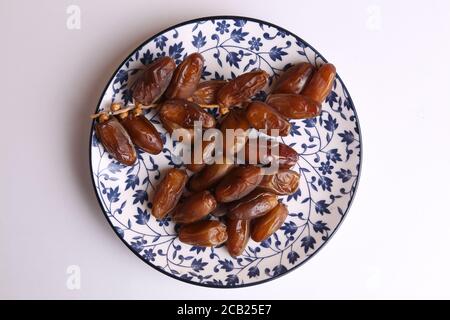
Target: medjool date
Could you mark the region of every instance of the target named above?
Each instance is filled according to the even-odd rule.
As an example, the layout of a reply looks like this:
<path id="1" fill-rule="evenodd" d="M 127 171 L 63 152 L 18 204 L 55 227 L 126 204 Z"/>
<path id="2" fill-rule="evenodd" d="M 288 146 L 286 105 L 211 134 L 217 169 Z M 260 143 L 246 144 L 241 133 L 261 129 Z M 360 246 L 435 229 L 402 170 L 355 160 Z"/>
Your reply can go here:
<path id="1" fill-rule="evenodd" d="M 104 114 L 99 116 L 99 121 L 95 125 L 96 136 L 102 144 L 105 149 L 114 159 L 127 166 L 135 163 L 137 158 L 136 150 L 128 133 L 115 117 L 109 117 Z"/>
<path id="2" fill-rule="evenodd" d="M 298 64 L 291 67 L 282 74 L 278 80 L 272 91 L 274 93 L 280 93 L 299 94 L 303 89 L 307 83 L 314 71 L 314 67 L 309 63 L 303 62 Z"/>
<path id="3" fill-rule="evenodd" d="M 286 118 L 295 119 L 304 119 L 318 116 L 321 111 L 321 104 L 314 100 L 306 96 L 301 95 L 289 94 L 270 94 L 265 102 L 275 109 Z"/>
<path id="4" fill-rule="evenodd" d="M 278 164 L 279 169 L 289 169 L 294 166 L 297 162 L 299 158 L 298 153 L 291 147 L 283 143 L 277 141 L 269 140 L 261 145 L 260 145 L 258 140 L 254 139 L 249 139 L 245 147 L 245 162 L 253 164 L 268 164 L 274 161 Z M 278 152 L 275 152 L 276 148 L 278 148 Z"/>
<path id="5" fill-rule="evenodd" d="M 300 177 L 299 173 L 293 170 L 281 169 L 276 173 L 272 175 L 265 175 L 262 180 L 258 186 L 258 189 L 260 189 L 271 192 L 278 195 L 286 195 L 293 194 L 298 189 Z"/>
<path id="6" fill-rule="evenodd" d="M 250 237 L 250 220 L 245 220 L 226 218 L 227 234 L 228 232 L 227 249 L 231 256 L 236 257 L 241 255 L 247 245 L 248 241 Z"/>
<path id="7" fill-rule="evenodd" d="M 174 123 L 179 126 L 183 128 L 194 128 L 194 121 L 200 121 L 203 128 L 213 128 L 216 123 L 215 117 L 205 111 L 199 106 L 195 103 L 189 101 L 176 99 L 178 100 L 169 100 L 164 102 L 160 110 L 159 115 L 162 122 Z"/>
<path id="8" fill-rule="evenodd" d="M 179 239 L 181 242 L 197 246 L 210 247 L 219 245 L 227 241 L 228 236 L 227 234 L 226 225 L 218 221 L 212 220 L 208 220 L 206 221 L 200 221 L 189 224 L 184 225 L 180 227 L 179 234 Z"/>
<path id="9" fill-rule="evenodd" d="M 247 166 L 236 167 L 228 173 L 222 181 L 218 185 L 215 190 L 215 194 L 217 201 L 224 203 L 225 202 L 231 202 L 239 199 L 245 196 L 255 189 L 261 181 L 263 176 L 263 169 L 259 167 L 251 165 L 245 165 Z"/>
<path id="10" fill-rule="evenodd" d="M 186 183 L 188 179 L 187 173 L 183 170 L 173 168 L 169 170 L 166 175 L 157 187 L 153 200 L 152 207 L 152 214 L 158 219 L 162 219 L 174 209 L 178 202 L 181 196 Z"/>
<path id="11" fill-rule="evenodd" d="M 306 96 L 319 103 L 323 103 L 323 102 L 330 93 L 332 89 L 336 74 L 336 69 L 334 65 L 329 63 L 326 63 L 319 68 L 313 75 L 311 79 L 307 85 L 302 92 L 302 95 Z"/>
<path id="12" fill-rule="evenodd" d="M 196 193 L 182 200 L 176 207 L 172 215 L 172 219 L 176 222 L 185 224 L 194 222 L 200 220 L 205 217 L 210 213 L 217 207 L 217 203 L 213 195 L 208 191 L 204 191 L 199 193 Z"/>
<path id="13" fill-rule="evenodd" d="M 134 100 L 137 104 L 149 105 L 155 102 L 162 95 L 169 85 L 174 71 L 176 67 L 175 61 L 169 57 L 161 57 L 150 64 L 142 71 L 131 86 L 132 95 Z"/>
<path id="14" fill-rule="evenodd" d="M 275 207 L 278 203 L 276 195 L 272 193 L 268 192 L 262 192 L 258 190 L 254 190 L 254 191 L 238 201 L 231 203 L 229 207 L 229 211 L 228 216 L 233 219 L 242 219 L 246 220 L 256 218 L 262 216 L 268 212 Z"/>
<path id="15" fill-rule="evenodd" d="M 196 90 L 190 98 L 190 100 L 198 104 L 209 105 L 213 104 L 217 104 L 217 99 L 216 97 L 218 92 L 227 82 L 223 80 L 210 80 L 199 83 Z"/>
<path id="16" fill-rule="evenodd" d="M 145 151 L 151 154 L 158 154 L 162 151 L 163 143 L 161 137 L 159 133 L 150 121 L 142 114 L 137 113 L 133 112 L 129 112 L 123 116 L 119 114 L 119 120 L 126 130 L 130 136 L 133 143 L 140 148 Z"/>
<path id="17" fill-rule="evenodd" d="M 263 241 L 269 237 L 280 228 L 286 219 L 288 215 L 288 210 L 285 204 L 279 203 L 277 206 L 261 217 L 257 218 L 252 221 L 251 230 L 251 237 L 254 241 L 259 242 Z"/>
<path id="18" fill-rule="evenodd" d="M 266 103 L 258 101 L 254 101 L 248 105 L 246 113 L 247 119 L 252 127 L 259 129 L 267 130 L 267 134 L 274 136 L 285 136 L 289 135 L 290 129 L 290 123 L 277 111 Z M 278 133 L 274 130 L 274 129 L 278 129 Z"/>
<path id="19" fill-rule="evenodd" d="M 169 99 L 186 99 L 190 97 L 195 91 L 200 80 L 202 73 L 203 69 L 204 59 L 200 53 L 193 53 L 186 57 L 180 65 L 176 69 L 173 75 L 169 86 L 166 91 L 165 96 Z"/>
<path id="20" fill-rule="evenodd" d="M 217 94 L 217 101 L 220 107 L 226 109 L 232 106 L 237 105 L 248 100 L 265 87 L 267 83 L 269 76 L 266 71 L 261 70 L 245 73 L 228 82 L 221 88 Z"/>

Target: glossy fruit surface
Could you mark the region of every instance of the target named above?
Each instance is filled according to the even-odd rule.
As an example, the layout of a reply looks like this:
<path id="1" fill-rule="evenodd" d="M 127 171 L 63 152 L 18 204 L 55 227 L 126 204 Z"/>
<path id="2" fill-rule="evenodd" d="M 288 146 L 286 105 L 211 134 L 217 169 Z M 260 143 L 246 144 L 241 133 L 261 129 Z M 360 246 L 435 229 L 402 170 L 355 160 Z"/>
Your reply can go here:
<path id="1" fill-rule="evenodd" d="M 246 113 L 247 119 L 252 127 L 259 130 L 267 130 L 267 135 L 278 136 L 285 136 L 289 135 L 290 129 L 290 123 L 277 111 L 266 103 L 258 101 L 253 101 L 248 105 Z"/>
<path id="2" fill-rule="evenodd" d="M 96 136 L 103 146 L 108 153 L 115 159 L 126 166 L 134 164 L 137 158 L 137 154 L 131 139 L 128 133 L 115 117 L 111 117 L 105 121 L 97 122 L 95 125 Z"/>
<path id="3" fill-rule="evenodd" d="M 266 103 L 272 107 L 285 117 L 291 119 L 304 119 L 314 117 L 320 115 L 321 109 L 321 104 L 310 98 L 306 96 L 301 95 L 289 94 L 272 94 L 267 97 Z"/>
<path id="4" fill-rule="evenodd" d="M 274 233 L 282 226 L 288 215 L 288 210 L 285 204 L 279 203 L 276 207 L 271 210 L 266 214 L 260 217 L 253 220 L 251 227 L 251 237 L 254 241 L 259 242 L 263 241 L 268 238 Z"/>
<path id="5" fill-rule="evenodd" d="M 302 92 L 302 95 L 306 96 L 319 103 L 323 103 L 332 90 L 333 85 L 336 75 L 336 69 L 334 65 L 329 63 L 325 63 L 314 73 L 311 79 L 307 85 Z"/>
<path id="6" fill-rule="evenodd" d="M 141 72 L 135 81 L 131 86 L 132 95 L 135 103 L 139 103 L 145 105 L 149 105 L 156 102 L 161 95 L 162 95 L 169 85 L 176 66 L 175 61 L 169 57 L 161 57 L 150 64 Z"/>
<path id="7" fill-rule="evenodd" d="M 314 66 L 307 62 L 303 62 L 298 64 L 291 67 L 282 74 L 278 80 L 271 93 L 280 93 L 299 94 L 303 89 L 314 72 Z"/>
<path id="8" fill-rule="evenodd" d="M 276 195 L 272 193 L 268 192 L 262 192 L 258 190 L 255 190 L 249 194 L 245 197 L 231 204 L 230 204 L 228 216 L 233 219 L 242 219 L 247 220 L 256 218 L 265 214 L 275 207 L 278 203 Z"/>
<path id="9" fill-rule="evenodd" d="M 186 99 L 190 97 L 195 91 L 200 80 L 203 69 L 204 59 L 201 54 L 197 53 L 193 53 L 186 57 L 180 65 L 176 69 L 172 77 L 170 84 L 165 93 L 165 96 L 169 99 Z"/>
<path id="10" fill-rule="evenodd" d="M 224 203 L 229 202 L 235 201 L 245 196 L 255 189 L 263 178 L 263 169 L 257 166 L 251 165 L 246 165 L 233 168 L 224 178 L 218 185 L 215 190 L 215 194 L 217 201 Z"/>
<path id="11" fill-rule="evenodd" d="M 188 197 L 182 200 L 176 207 L 172 215 L 173 222 L 185 224 L 194 222 L 202 219 L 210 213 L 217 207 L 217 203 L 213 195 L 208 191 L 206 190 L 202 192 L 195 193 Z"/>
<path id="12" fill-rule="evenodd" d="M 163 142 L 159 133 L 150 121 L 143 115 L 134 115 L 131 111 L 127 116 L 123 118 L 119 118 L 120 123 L 122 124 L 130 136 L 133 143 L 140 148 L 145 151 L 151 154 L 159 154 L 163 147 Z"/>
<path id="13" fill-rule="evenodd" d="M 218 221 L 212 220 L 205 221 L 200 221 L 189 224 L 184 225 L 180 227 L 179 234 L 179 240 L 184 243 L 197 246 L 207 247 L 216 246 L 221 244 L 227 241 L 228 236 L 227 234 L 226 225 Z"/>
<path id="14" fill-rule="evenodd" d="M 169 170 L 165 176 L 156 188 L 153 200 L 152 213 L 157 219 L 162 219 L 172 211 L 176 206 L 183 192 L 186 183 L 188 179 L 187 173 L 183 170 L 173 168 Z"/>

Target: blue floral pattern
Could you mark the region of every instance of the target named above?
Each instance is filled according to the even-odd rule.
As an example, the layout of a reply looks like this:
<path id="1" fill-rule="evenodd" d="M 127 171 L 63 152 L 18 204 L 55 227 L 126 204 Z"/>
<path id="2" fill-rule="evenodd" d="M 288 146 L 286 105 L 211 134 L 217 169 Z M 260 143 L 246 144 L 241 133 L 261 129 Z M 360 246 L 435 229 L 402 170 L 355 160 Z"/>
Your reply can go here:
<path id="1" fill-rule="evenodd" d="M 241 257 L 231 258 L 224 247 L 214 248 L 197 247 L 184 244 L 177 239 L 175 226 L 170 217 L 158 222 L 151 214 L 151 198 L 157 184 L 168 168 L 182 166 L 180 159 L 173 152 L 175 144 L 161 125 L 155 111 L 151 111 L 146 115 L 161 133 L 165 143 L 164 151 L 157 156 L 139 152 L 136 165 L 126 167 L 118 163 L 109 156 L 93 134 L 91 138 L 91 163 L 94 185 L 102 208 L 116 232 L 133 251 L 149 264 L 172 276 L 191 283 L 217 287 L 239 286 L 259 283 L 283 274 L 306 261 L 329 239 L 344 217 L 354 196 L 359 176 L 361 155 L 360 132 L 355 110 L 349 95 L 341 80 L 337 77 L 333 90 L 324 103 L 321 115 L 313 119 L 293 121 L 290 135 L 280 140 L 296 149 L 300 157 L 295 169 L 301 174 L 300 188 L 295 194 L 283 197 L 288 206 L 290 214 L 281 229 L 262 243 L 250 242 Z M 102 98 L 97 111 L 107 108 L 113 100 L 128 104 L 132 99 L 128 87 L 137 72 L 156 58 L 167 55 L 173 57 L 179 64 L 188 53 L 201 52 L 206 61 L 202 79 L 228 79 L 260 67 L 270 73 L 270 85 L 287 67 L 305 60 L 317 66 L 324 62 L 323 57 L 296 36 L 273 26 L 257 21 L 225 17 L 220 19 L 209 19 L 187 23 L 157 36 L 136 50 L 122 65 L 109 84 Z M 258 94 L 257 99 L 264 99 L 268 89 Z"/>

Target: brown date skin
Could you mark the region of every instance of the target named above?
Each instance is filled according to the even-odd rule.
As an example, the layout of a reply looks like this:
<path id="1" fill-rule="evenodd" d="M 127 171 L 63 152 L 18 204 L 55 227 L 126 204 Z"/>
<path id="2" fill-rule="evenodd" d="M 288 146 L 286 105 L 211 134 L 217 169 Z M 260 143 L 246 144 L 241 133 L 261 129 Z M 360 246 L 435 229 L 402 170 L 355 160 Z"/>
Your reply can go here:
<path id="1" fill-rule="evenodd" d="M 257 164 L 268 164 L 272 160 L 278 162 L 279 169 L 289 169 L 293 167 L 297 162 L 299 158 L 298 153 L 291 147 L 283 143 L 277 142 L 278 146 L 278 155 L 275 155 L 272 149 L 275 144 L 271 142 L 267 143 L 265 148 L 264 152 L 267 156 L 260 159 L 260 155 L 259 144 L 257 140 L 255 143 L 255 148 L 250 148 L 250 141 L 254 141 L 249 139 L 245 147 L 245 159 L 246 163 L 249 163 L 254 160 L 252 155 L 256 155 L 256 160 Z"/>
<path id="2" fill-rule="evenodd" d="M 271 210 L 265 215 L 255 219 L 252 221 L 251 230 L 251 237 L 254 241 L 259 242 L 263 241 L 269 237 L 274 233 L 282 226 L 288 215 L 288 210 L 285 204 L 279 203 L 276 207 Z"/>
<path id="3" fill-rule="evenodd" d="M 265 102 L 275 109 L 286 118 L 295 119 L 304 119 L 318 116 L 321 111 L 321 104 L 314 100 L 306 96 L 293 94 L 270 94 Z"/>
<path id="4" fill-rule="evenodd" d="M 245 73 L 239 76 L 234 79 L 229 81 L 221 88 L 217 94 L 217 100 L 218 104 L 222 107 L 230 107 L 234 105 L 237 105 L 248 100 L 252 97 L 258 92 L 264 88 L 268 81 L 269 76 L 268 73 L 262 70 Z"/>
<path id="5" fill-rule="evenodd" d="M 204 220 L 181 226 L 179 232 L 179 240 L 184 243 L 192 245 L 206 247 L 217 246 L 225 242 L 228 238 L 226 225 L 219 221 L 211 220 Z"/>
<path id="6" fill-rule="evenodd" d="M 161 137 L 159 133 L 150 121 L 142 114 L 136 115 L 131 112 L 129 112 L 127 116 L 123 117 L 119 117 L 119 121 L 124 127 L 130 136 L 134 144 L 143 150 L 151 154 L 158 154 L 162 151 L 163 143 Z"/>
<path id="7" fill-rule="evenodd" d="M 205 190 L 215 186 L 233 167 L 235 165 L 232 163 L 226 163 L 225 160 L 223 164 L 215 163 L 211 165 L 207 165 L 199 172 L 195 174 L 191 177 L 189 181 L 188 188 L 190 191 L 197 192 Z"/>
<path id="8" fill-rule="evenodd" d="M 299 94 L 303 89 L 314 72 L 314 66 L 307 62 L 303 62 L 298 64 L 291 67 L 282 74 L 277 82 L 277 83 L 272 91 L 274 93 L 278 93 Z"/>
<path id="9" fill-rule="evenodd" d="M 332 89 L 336 74 L 336 69 L 334 65 L 329 63 L 326 63 L 319 68 L 313 75 L 311 79 L 302 92 L 302 95 L 306 96 L 319 103 L 323 103 L 323 102 L 330 93 Z"/>
<path id="10" fill-rule="evenodd" d="M 111 117 L 106 120 L 97 122 L 95 125 L 96 136 L 102 144 L 105 149 L 114 159 L 127 166 L 134 164 L 137 158 L 136 150 L 129 135 L 125 129 L 115 117 Z"/>
<path id="11" fill-rule="evenodd" d="M 225 133 L 226 135 L 226 129 L 231 129 L 235 130 L 237 129 L 241 129 L 244 131 L 250 129 L 250 125 L 246 117 L 246 114 L 244 110 L 240 109 L 233 109 L 225 116 L 220 124 L 220 129 L 224 135 Z"/>
<path id="12" fill-rule="evenodd" d="M 219 218 L 224 216 L 228 213 L 227 208 L 225 204 L 221 204 L 219 202 L 215 210 L 213 210 L 210 214 L 215 217 Z"/>
<path id="13" fill-rule="evenodd" d="M 276 174 L 264 176 L 262 180 L 258 186 L 258 189 L 271 192 L 278 195 L 289 195 L 294 193 L 298 189 L 300 177 L 299 173 L 295 171 L 287 169 L 280 169 Z"/>
<path id="14" fill-rule="evenodd" d="M 217 104 L 217 99 L 216 97 L 218 92 L 227 82 L 223 80 L 210 80 L 199 83 L 196 90 L 190 98 L 190 100 L 198 104 Z"/>
<path id="15" fill-rule="evenodd" d="M 153 200 L 152 213 L 157 219 L 162 219 L 174 209 L 178 202 L 181 196 L 186 183 L 188 179 L 188 175 L 184 170 L 176 169 L 170 169 L 164 178 L 157 187 L 154 196 Z"/>
<path id="16" fill-rule="evenodd" d="M 228 232 L 227 249 L 231 256 L 236 257 L 242 254 L 247 245 L 248 241 L 250 237 L 250 220 L 245 220 L 226 218 L 227 234 Z"/>
<path id="17" fill-rule="evenodd" d="M 233 109 L 228 113 L 227 113 L 220 124 L 220 129 L 224 135 L 224 139 L 226 139 L 226 130 L 229 129 L 236 130 L 241 129 L 238 131 L 232 131 L 235 135 L 234 142 L 228 147 L 226 140 L 224 140 L 224 148 L 225 152 L 229 151 L 231 155 L 232 154 L 236 153 L 242 148 L 245 143 L 247 139 L 248 130 L 250 129 L 250 125 L 246 117 L 245 111 L 241 109 Z"/>
<path id="18" fill-rule="evenodd" d="M 204 163 L 194 164 L 196 163 L 191 163 L 189 164 L 185 164 L 186 168 L 191 171 L 195 173 L 200 171 L 204 168 L 206 164 Z"/>
<path id="19" fill-rule="evenodd" d="M 203 128 L 213 128 L 216 123 L 214 116 L 205 111 L 199 106 L 195 103 L 185 100 L 181 100 L 178 99 L 174 100 L 168 100 L 163 103 L 159 113 L 160 118 L 164 125 L 165 122 L 169 123 L 173 123 L 183 128 L 194 128 L 194 121 L 200 121 Z"/>
<path id="20" fill-rule="evenodd" d="M 264 172 L 262 168 L 252 165 L 242 166 L 233 168 L 217 186 L 215 190 L 215 195 L 218 202 L 225 203 L 235 201 L 242 198 L 248 194 L 256 188 L 261 181 L 263 177 Z"/>
<path id="21" fill-rule="evenodd" d="M 209 191 L 205 190 L 204 192 L 196 193 L 182 200 L 176 207 L 172 215 L 172 220 L 177 223 L 186 224 L 201 220 L 214 210 L 217 206 L 217 203 L 214 197 Z"/>
<path id="22" fill-rule="evenodd" d="M 171 80 L 170 84 L 165 93 L 165 97 L 169 99 L 186 99 L 190 97 L 195 91 L 200 80 L 203 71 L 204 59 L 200 53 L 194 53 L 187 56 L 183 61 L 176 69 Z"/>
<path id="23" fill-rule="evenodd" d="M 169 85 L 174 71 L 176 67 L 175 61 L 169 57 L 161 57 L 153 62 L 145 68 L 132 85 L 131 87 L 132 93 L 135 103 L 139 103 L 145 105 L 149 105 L 157 101 L 160 96 L 162 95 Z"/>
<path id="24" fill-rule="evenodd" d="M 290 123 L 277 111 L 266 103 L 258 101 L 253 101 L 248 105 L 246 113 L 247 119 L 251 125 L 253 127 L 257 129 L 266 129 L 268 134 L 273 136 L 277 136 L 277 135 L 273 129 L 279 129 L 278 136 L 286 136 L 289 135 L 290 129 Z"/>
<path id="25" fill-rule="evenodd" d="M 183 129 L 184 136 L 181 138 L 180 136 L 180 141 L 183 141 L 184 138 L 186 138 L 187 142 L 193 142 L 195 137 L 195 133 L 194 129 L 190 128 L 188 129 L 181 126 L 171 121 L 167 120 L 162 117 L 160 117 L 161 122 L 164 128 L 171 134 L 175 131 L 173 130 L 179 130 Z"/>
<path id="26" fill-rule="evenodd" d="M 237 201 L 230 204 L 229 209 L 228 217 L 235 219 L 240 219 L 247 220 L 255 218 L 262 216 L 274 208 L 278 203 L 276 195 L 272 193 L 258 190 L 255 190 L 243 198 Z"/>

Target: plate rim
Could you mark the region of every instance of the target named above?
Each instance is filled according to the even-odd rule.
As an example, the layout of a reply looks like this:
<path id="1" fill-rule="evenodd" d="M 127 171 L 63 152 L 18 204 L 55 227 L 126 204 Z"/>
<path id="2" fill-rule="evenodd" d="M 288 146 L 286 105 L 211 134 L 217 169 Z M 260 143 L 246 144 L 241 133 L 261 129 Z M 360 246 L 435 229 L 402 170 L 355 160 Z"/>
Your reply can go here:
<path id="1" fill-rule="evenodd" d="M 353 107 L 356 123 L 358 130 L 360 147 L 359 158 L 359 168 L 353 196 L 350 200 L 342 218 L 328 237 L 326 241 L 305 260 L 283 273 L 261 280 L 249 283 L 240 284 L 233 286 L 222 286 L 211 284 L 195 282 L 187 279 L 183 279 L 166 271 L 161 269 L 147 261 L 138 253 L 133 250 L 123 237 L 121 237 L 114 227 L 103 207 L 96 188 L 93 172 L 92 161 L 92 140 L 95 120 L 91 120 L 91 126 L 89 138 L 89 158 L 88 156 L 91 181 L 97 201 L 104 216 L 112 229 L 116 235 L 131 252 L 147 265 L 160 272 L 172 278 L 185 283 L 202 287 L 225 289 L 233 289 L 249 287 L 263 284 L 281 277 L 297 269 L 316 255 L 330 240 L 345 220 L 357 193 L 361 175 L 363 158 L 363 142 L 360 123 L 356 109 L 350 94 L 338 73 L 335 77 L 340 80 L 343 90 L 347 92 L 349 100 Z M 109 85 L 123 65 L 132 57 L 136 50 L 144 46 L 159 36 L 173 29 L 186 25 L 201 21 L 225 19 L 241 19 L 267 25 L 274 28 L 281 30 L 299 39 L 306 45 L 325 62 L 329 62 L 312 46 L 294 33 L 273 23 L 259 19 L 250 17 L 233 15 L 216 15 L 201 17 L 183 21 L 179 23 L 168 27 L 156 33 L 148 38 L 140 44 L 128 54 L 112 74 L 101 94 L 95 109 L 95 113 L 99 110 L 101 103 Z"/>

